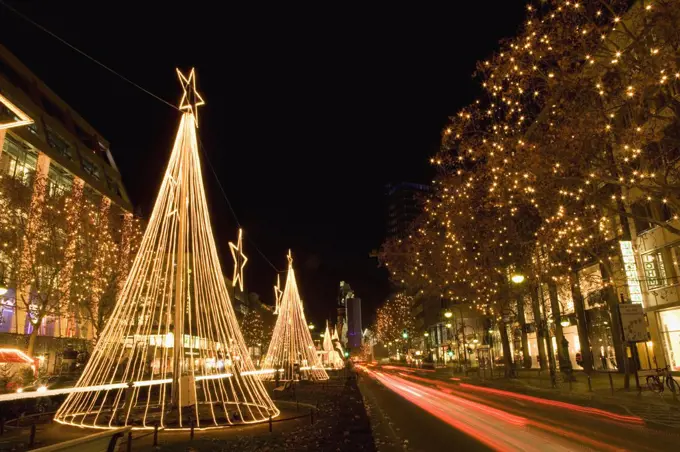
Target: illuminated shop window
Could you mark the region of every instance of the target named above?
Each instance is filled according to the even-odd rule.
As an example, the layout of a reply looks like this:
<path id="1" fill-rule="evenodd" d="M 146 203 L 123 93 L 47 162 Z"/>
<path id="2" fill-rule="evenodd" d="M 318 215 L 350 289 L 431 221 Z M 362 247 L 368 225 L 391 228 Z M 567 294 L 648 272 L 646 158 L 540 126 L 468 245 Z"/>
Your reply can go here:
<path id="1" fill-rule="evenodd" d="M 642 256 L 643 268 L 645 275 L 647 286 L 650 290 L 667 285 L 667 278 L 666 271 L 661 251 L 650 253 Z"/>

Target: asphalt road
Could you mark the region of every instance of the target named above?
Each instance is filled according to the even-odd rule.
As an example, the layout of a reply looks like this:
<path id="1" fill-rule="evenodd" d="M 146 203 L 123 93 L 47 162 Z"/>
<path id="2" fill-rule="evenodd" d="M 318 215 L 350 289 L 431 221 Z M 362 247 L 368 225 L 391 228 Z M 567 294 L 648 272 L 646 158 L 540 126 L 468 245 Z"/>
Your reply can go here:
<path id="1" fill-rule="evenodd" d="M 398 368 L 377 367 L 360 367 L 360 388 L 369 409 L 378 448 L 385 451 L 398 450 L 428 451 L 455 450 L 465 451 L 488 450 L 560 451 L 573 450 L 624 450 L 645 451 L 678 450 L 680 439 L 678 432 L 657 430 L 649 426 L 639 417 L 489 388 L 469 385 L 457 379 L 448 381 L 435 380 L 426 374 Z"/>

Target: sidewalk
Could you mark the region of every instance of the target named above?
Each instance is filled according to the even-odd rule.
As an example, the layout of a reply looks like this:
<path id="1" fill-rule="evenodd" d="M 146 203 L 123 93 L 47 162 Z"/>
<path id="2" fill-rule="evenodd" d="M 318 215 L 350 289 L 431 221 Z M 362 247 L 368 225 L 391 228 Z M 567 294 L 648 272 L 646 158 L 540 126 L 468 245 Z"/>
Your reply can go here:
<path id="1" fill-rule="evenodd" d="M 552 388 L 549 371 L 539 371 L 538 369 L 520 370 L 519 377 L 509 379 L 496 373 L 493 378 L 488 370 L 485 374 L 476 371 L 466 374 L 454 373 L 452 368 L 439 368 L 433 373 L 427 373 L 439 379 L 448 380 L 452 377 L 461 379 L 467 383 L 485 386 L 588 406 L 603 405 L 620 412 L 639 416 L 648 423 L 663 427 L 680 428 L 680 401 L 674 400 L 671 392 L 667 390 L 660 394 L 648 390 L 646 383 L 642 378 L 640 382 L 641 392 L 636 387 L 635 375 L 630 375 L 630 387 L 627 391 L 624 387 L 624 374 L 615 373 L 595 372 L 591 374 L 590 387 L 588 383 L 588 375 L 582 372 L 574 372 L 575 381 L 571 383 L 558 372 L 556 388 Z"/>

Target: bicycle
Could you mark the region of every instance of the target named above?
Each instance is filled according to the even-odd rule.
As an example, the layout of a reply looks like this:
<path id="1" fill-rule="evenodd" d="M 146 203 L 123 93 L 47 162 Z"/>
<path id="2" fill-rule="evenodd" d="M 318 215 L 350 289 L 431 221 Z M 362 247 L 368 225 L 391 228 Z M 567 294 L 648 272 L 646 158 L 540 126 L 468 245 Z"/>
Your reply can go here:
<path id="1" fill-rule="evenodd" d="M 656 369 L 657 374 L 653 375 L 647 376 L 646 380 L 648 388 L 652 391 L 658 393 L 664 392 L 666 385 L 669 390 L 675 394 L 680 394 L 680 384 L 675 380 L 671 374 L 669 365 L 665 368 Z"/>

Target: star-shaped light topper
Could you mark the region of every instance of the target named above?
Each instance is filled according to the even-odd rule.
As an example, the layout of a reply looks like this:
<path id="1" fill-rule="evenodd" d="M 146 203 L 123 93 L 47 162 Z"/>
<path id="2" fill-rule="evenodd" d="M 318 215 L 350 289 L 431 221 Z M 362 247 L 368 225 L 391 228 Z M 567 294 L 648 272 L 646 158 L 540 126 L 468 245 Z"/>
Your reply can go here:
<path id="1" fill-rule="evenodd" d="M 283 292 L 280 287 L 280 276 L 281 275 L 277 274 L 277 283 L 274 287 L 275 299 L 275 308 L 274 315 L 278 314 L 280 307 L 281 300 L 283 293 Z"/>
<path id="2" fill-rule="evenodd" d="M 198 127 L 198 107 L 206 104 L 196 89 L 196 81 L 195 70 L 193 67 L 186 77 L 178 68 L 176 70 L 180 83 L 182 84 L 183 92 L 179 107 L 180 110 L 187 110 L 193 113 L 195 119 L 196 127 Z"/>
<path id="3" fill-rule="evenodd" d="M 242 293 L 244 289 L 244 280 L 243 271 L 248 259 L 243 252 L 243 243 L 242 245 L 243 230 L 239 228 L 238 240 L 236 246 L 233 242 L 229 242 L 230 251 L 234 260 L 233 286 L 238 285 Z"/>
<path id="4" fill-rule="evenodd" d="M 289 263 L 289 267 L 292 267 L 293 260 L 292 255 L 292 253 L 290 249 L 287 255 L 288 263 Z"/>

